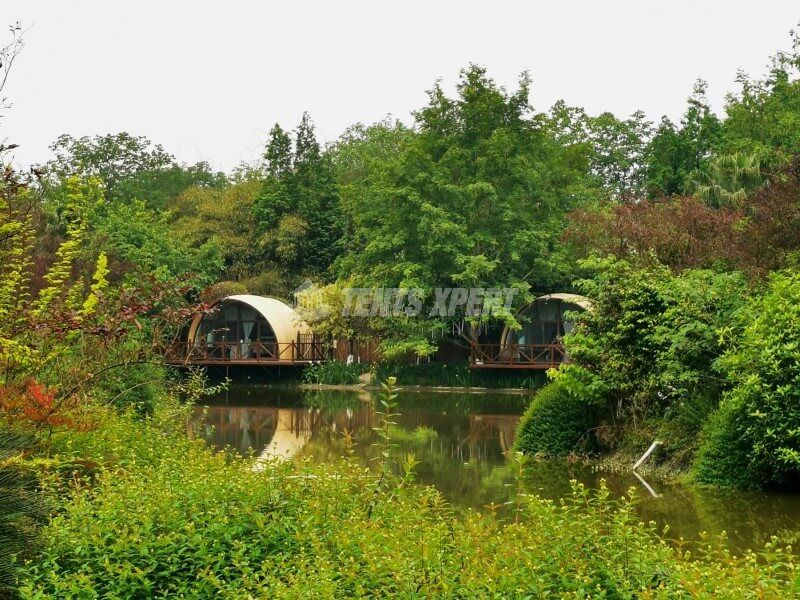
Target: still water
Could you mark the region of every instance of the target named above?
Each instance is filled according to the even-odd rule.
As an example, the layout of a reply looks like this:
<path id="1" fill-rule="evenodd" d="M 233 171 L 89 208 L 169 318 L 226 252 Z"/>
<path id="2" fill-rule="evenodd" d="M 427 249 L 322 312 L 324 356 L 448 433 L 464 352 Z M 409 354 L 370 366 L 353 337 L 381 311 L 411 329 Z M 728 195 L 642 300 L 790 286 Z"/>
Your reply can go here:
<path id="1" fill-rule="evenodd" d="M 419 462 L 416 471 L 418 481 L 435 486 L 455 507 L 485 510 L 491 505 L 504 505 L 516 491 L 515 467 L 505 454 L 513 445 L 516 426 L 527 402 L 527 396 L 495 393 L 476 394 L 427 392 L 400 394 L 393 438 L 397 454 L 413 453 Z M 306 456 L 322 461 L 346 454 L 348 448 L 366 462 L 374 453 L 376 417 L 371 405 L 369 392 L 306 391 L 293 388 L 242 386 L 229 389 L 204 408 L 198 408 L 195 432 L 219 448 L 229 447 L 241 453 L 270 457 L 278 455 L 288 458 Z M 726 531 L 729 545 L 734 551 L 760 546 L 774 534 L 786 543 L 800 541 L 800 495 L 762 492 L 750 493 L 700 489 L 648 480 L 655 498 L 633 474 L 599 472 L 584 464 L 555 461 L 529 465 L 522 480 L 525 491 L 555 500 L 569 494 L 572 479 L 596 488 L 602 478 L 616 495 L 636 487 L 640 502 L 636 509 L 643 520 L 669 525 L 669 538 L 698 540 L 703 532 L 713 536 Z"/>

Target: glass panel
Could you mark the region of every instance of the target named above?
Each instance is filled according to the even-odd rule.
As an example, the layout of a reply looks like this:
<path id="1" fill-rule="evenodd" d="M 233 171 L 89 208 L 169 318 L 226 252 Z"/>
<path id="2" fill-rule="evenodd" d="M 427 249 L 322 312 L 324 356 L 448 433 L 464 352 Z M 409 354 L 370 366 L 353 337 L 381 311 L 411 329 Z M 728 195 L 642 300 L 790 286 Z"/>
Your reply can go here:
<path id="1" fill-rule="evenodd" d="M 259 328 L 259 339 L 262 341 L 274 341 L 276 338 L 274 332 L 269 324 L 266 320 L 259 320 L 258 324 Z"/>
<path id="2" fill-rule="evenodd" d="M 249 306 L 241 304 L 241 321 L 254 321 L 259 318 L 259 314 L 256 310 Z"/>
<path id="3" fill-rule="evenodd" d="M 241 326 L 241 335 L 240 339 L 246 342 L 253 341 L 257 339 L 257 330 L 255 321 L 244 321 L 240 324 Z"/>

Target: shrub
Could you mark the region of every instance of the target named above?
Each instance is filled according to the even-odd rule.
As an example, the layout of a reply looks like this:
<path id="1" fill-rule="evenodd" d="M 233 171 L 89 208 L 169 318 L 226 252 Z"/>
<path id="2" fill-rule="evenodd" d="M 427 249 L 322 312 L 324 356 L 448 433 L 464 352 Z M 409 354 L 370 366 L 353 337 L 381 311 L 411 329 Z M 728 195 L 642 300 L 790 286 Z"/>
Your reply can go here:
<path id="1" fill-rule="evenodd" d="M 723 400 L 723 409 L 710 427 L 697 468 L 698 477 L 707 482 L 742 484 L 741 478 L 745 473 L 749 484 L 762 485 L 797 483 L 800 478 L 800 273 L 785 272 L 772 275 L 765 293 L 751 301 L 740 315 L 742 333 L 734 339 L 734 345 L 719 361 L 719 367 L 733 386 Z M 734 443 L 738 451 L 732 455 L 727 451 L 726 444 Z"/>
<path id="2" fill-rule="evenodd" d="M 596 424 L 594 410 L 586 403 L 572 394 L 560 383 L 556 381 L 539 390 L 519 423 L 515 444 L 517 449 L 527 454 L 543 454 L 549 456 L 565 456 L 576 451 L 594 449 L 587 432 Z"/>
<path id="3" fill-rule="evenodd" d="M 152 412 L 156 404 L 165 393 L 165 383 L 167 376 L 166 368 L 162 365 L 152 363 L 129 364 L 121 368 L 110 371 L 99 385 L 100 390 L 107 401 L 119 408 L 133 407 L 139 414 L 146 414 Z"/>
<path id="4" fill-rule="evenodd" d="M 345 363 L 336 361 L 330 361 L 328 362 L 313 364 L 306 367 L 303 372 L 303 382 L 314 384 L 339 385 L 354 385 L 360 382 L 359 376 L 370 370 L 370 365 L 354 363 L 349 365 Z"/>
<path id="5" fill-rule="evenodd" d="M 542 386 L 543 377 L 541 373 L 502 373 L 492 370 L 480 370 L 470 369 L 466 362 L 458 363 L 424 362 L 417 364 L 384 361 L 374 366 L 373 370 L 376 380 L 383 380 L 390 375 L 396 376 L 399 384 L 404 385 L 464 387 L 482 387 L 498 389 L 505 388 L 524 388 L 531 389 Z"/>
<path id="6" fill-rule="evenodd" d="M 26 564 L 22 596 L 41 598 L 90 597 L 487 597 L 569 597 L 660 598 L 697 596 L 781 598 L 796 585 L 797 568 L 790 554 L 770 545 L 759 559 L 751 553 L 737 559 L 709 544 L 696 555 L 673 549 L 649 526 L 634 518 L 631 501 L 610 499 L 607 489 L 592 493 L 578 486 L 561 505 L 527 496 L 517 497 L 517 522 L 503 522 L 494 516 L 472 513 L 458 520 L 436 491 L 390 478 L 379 480 L 376 474 L 349 460 L 326 465 L 287 462 L 266 464 L 263 471 L 253 473 L 251 460 L 230 458 L 179 435 L 166 435 L 156 421 L 135 422 L 116 417 L 110 425 L 124 453 L 141 453 L 143 460 L 101 470 L 92 486 L 76 485 L 42 536 L 46 546 L 39 560 Z M 158 450 L 151 452 L 140 440 L 152 441 Z"/>
<path id="7" fill-rule="evenodd" d="M 694 398 L 709 398 L 715 407 L 721 393 L 722 381 L 714 374 L 713 363 L 726 349 L 720 342 L 719 328 L 730 325 L 734 314 L 742 305 L 746 287 L 742 275 L 691 269 L 675 276 L 662 265 L 639 266 L 612 258 L 584 262 L 584 266 L 597 270 L 595 278 L 581 283 L 581 288 L 593 301 L 593 310 L 582 313 L 575 332 L 564 339 L 575 367 L 564 376 L 579 374 L 583 384 L 601 392 L 592 398 L 613 413 L 616 420 L 637 422 L 643 419 L 669 417 L 678 405 Z"/>
<path id="8" fill-rule="evenodd" d="M 32 449 L 36 441 L 35 436 L 16 432 L 0 426 L 0 598 L 11 597 L 16 583 L 17 565 L 12 562 L 12 557 L 28 557 L 34 553 L 34 545 L 37 541 L 35 534 L 34 523 L 43 519 L 45 514 L 44 504 L 38 492 L 36 479 L 32 474 L 14 463 L 13 458 Z"/>
<path id="9" fill-rule="evenodd" d="M 756 484 L 749 468 L 749 453 L 748 442 L 743 436 L 741 425 L 747 418 L 740 405 L 733 402 L 723 402 L 719 409 L 708 421 L 702 431 L 700 447 L 694 465 L 694 479 L 700 483 L 742 488 L 752 487 Z"/>

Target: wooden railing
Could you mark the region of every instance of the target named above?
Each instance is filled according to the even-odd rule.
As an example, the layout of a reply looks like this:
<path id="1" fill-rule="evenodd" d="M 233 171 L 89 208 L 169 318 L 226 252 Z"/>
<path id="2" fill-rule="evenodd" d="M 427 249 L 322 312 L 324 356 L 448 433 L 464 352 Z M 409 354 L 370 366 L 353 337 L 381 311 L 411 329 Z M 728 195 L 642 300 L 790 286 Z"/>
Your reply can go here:
<path id="1" fill-rule="evenodd" d="M 477 368 L 485 367 L 492 368 L 545 369 L 556 367 L 565 361 L 566 357 L 564 345 L 558 343 L 546 344 L 485 344 L 473 343 L 471 347 L 470 366 Z"/>
<path id="2" fill-rule="evenodd" d="M 170 349 L 167 354 L 169 362 L 176 364 L 213 364 L 217 363 L 240 364 L 306 364 L 333 360 L 345 362 L 351 354 L 356 362 L 374 362 L 377 357 L 377 343 L 372 341 L 357 342 L 350 340 L 333 341 L 300 333 L 292 342 L 267 342 L 263 341 L 241 342 L 182 342 Z"/>

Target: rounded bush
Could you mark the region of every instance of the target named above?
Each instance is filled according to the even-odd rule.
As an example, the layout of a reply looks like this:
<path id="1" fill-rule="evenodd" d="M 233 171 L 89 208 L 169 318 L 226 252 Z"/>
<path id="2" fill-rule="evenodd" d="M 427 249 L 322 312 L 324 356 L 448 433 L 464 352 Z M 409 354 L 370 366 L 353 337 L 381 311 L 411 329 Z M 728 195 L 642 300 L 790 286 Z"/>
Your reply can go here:
<path id="1" fill-rule="evenodd" d="M 701 433 L 701 444 L 694 465 L 694 477 L 697 482 L 712 485 L 741 488 L 753 487 L 758 484 L 758 479 L 750 468 L 749 447 L 743 431 L 747 417 L 740 404 L 729 401 L 723 403 L 706 424 Z"/>
<path id="2" fill-rule="evenodd" d="M 518 450 L 526 454 L 542 454 L 555 457 L 568 455 L 577 451 L 585 451 L 593 449 L 593 445 L 587 433 L 596 423 L 595 414 L 589 405 L 569 393 L 560 382 L 552 382 L 538 391 L 522 418 L 518 427 L 515 445 Z"/>

